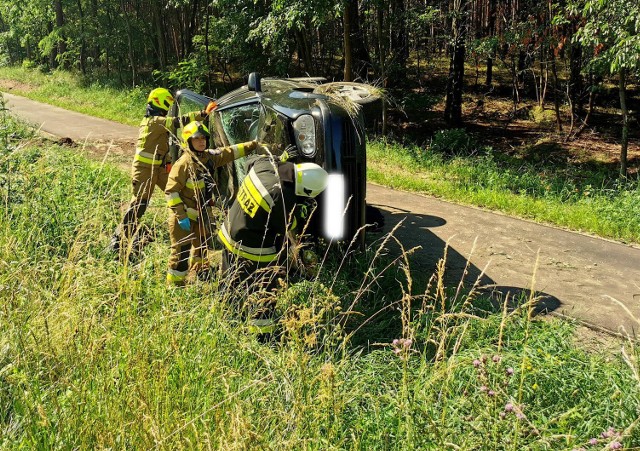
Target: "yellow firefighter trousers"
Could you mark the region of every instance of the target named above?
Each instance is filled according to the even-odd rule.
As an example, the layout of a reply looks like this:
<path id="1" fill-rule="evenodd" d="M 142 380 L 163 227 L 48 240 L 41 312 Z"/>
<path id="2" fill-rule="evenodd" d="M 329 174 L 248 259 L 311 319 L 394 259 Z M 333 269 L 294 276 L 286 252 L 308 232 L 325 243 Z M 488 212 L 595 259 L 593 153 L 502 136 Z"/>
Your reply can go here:
<path id="1" fill-rule="evenodd" d="M 163 192 L 166 186 L 168 178 L 168 173 L 165 166 L 153 166 L 145 165 L 135 162 L 132 171 L 132 180 L 133 196 L 123 217 L 121 224 L 121 230 L 125 238 L 130 238 L 134 233 L 137 226 L 138 219 L 144 214 L 154 191 L 155 186 L 158 186 Z"/>
<path id="2" fill-rule="evenodd" d="M 207 221 L 203 221 L 203 215 L 206 219 L 210 219 L 210 214 L 201 215 L 197 220 L 191 222 L 191 229 L 189 232 L 181 228 L 178 223 L 178 218 L 174 212 L 170 212 L 168 221 L 171 244 L 170 256 L 168 264 L 167 281 L 170 284 L 180 286 L 184 285 L 189 271 L 192 270 L 198 275 L 204 274 L 209 268 L 207 257 L 208 244 L 214 235 L 211 224 Z"/>

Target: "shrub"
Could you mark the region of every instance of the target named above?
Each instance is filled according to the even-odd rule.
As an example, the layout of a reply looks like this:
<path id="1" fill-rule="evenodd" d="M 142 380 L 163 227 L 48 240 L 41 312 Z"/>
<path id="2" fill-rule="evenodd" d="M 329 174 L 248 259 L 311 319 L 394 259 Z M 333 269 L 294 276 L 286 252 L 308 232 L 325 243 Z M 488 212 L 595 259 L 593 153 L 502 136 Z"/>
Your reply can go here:
<path id="1" fill-rule="evenodd" d="M 435 153 L 440 153 L 448 155 L 467 155 L 475 153 L 478 147 L 476 141 L 463 129 L 457 128 L 455 129 L 441 130 L 436 132 L 431 142 L 430 149 Z"/>

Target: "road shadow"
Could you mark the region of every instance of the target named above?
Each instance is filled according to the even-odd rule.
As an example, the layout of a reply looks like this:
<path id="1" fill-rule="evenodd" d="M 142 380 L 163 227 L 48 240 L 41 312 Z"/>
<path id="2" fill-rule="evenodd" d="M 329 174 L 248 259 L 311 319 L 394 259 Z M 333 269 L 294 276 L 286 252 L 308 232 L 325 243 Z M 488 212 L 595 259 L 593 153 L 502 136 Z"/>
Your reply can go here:
<path id="1" fill-rule="evenodd" d="M 511 311 L 534 299 L 534 314 L 546 314 L 558 309 L 563 302 L 548 294 L 519 287 L 501 285 L 490 277 L 480 268 L 472 263 L 468 255 L 464 255 L 435 234 L 431 229 L 445 225 L 447 220 L 436 216 L 415 214 L 385 205 L 375 204 L 384 216 L 384 226 L 376 234 L 368 233 L 367 240 L 369 245 L 375 247 L 384 243 L 386 254 L 390 259 L 400 258 L 402 254 L 414 249 L 407 257 L 408 269 L 412 282 L 412 295 L 418 295 L 433 291 L 437 279 L 440 275 L 448 293 L 459 292 L 464 296 L 473 289 L 475 293 L 474 297 L 482 297 L 490 302 L 483 302 L 490 312 L 502 312 L 507 301 L 507 310 Z M 352 341 L 356 346 L 374 343 L 388 343 L 394 338 L 402 336 L 402 327 L 397 303 L 384 313 L 380 314 L 356 335 Z M 387 292 L 388 302 L 398 301 Z M 384 306 L 377 305 L 376 309 L 383 310 Z M 389 233 L 394 237 L 389 239 Z"/>

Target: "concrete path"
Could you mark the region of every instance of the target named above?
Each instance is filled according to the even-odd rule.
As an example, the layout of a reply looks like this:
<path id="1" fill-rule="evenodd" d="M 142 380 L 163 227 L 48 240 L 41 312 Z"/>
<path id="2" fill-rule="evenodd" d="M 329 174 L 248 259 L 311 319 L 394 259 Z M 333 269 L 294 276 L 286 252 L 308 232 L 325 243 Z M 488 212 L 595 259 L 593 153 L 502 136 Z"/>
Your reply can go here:
<path id="1" fill-rule="evenodd" d="M 446 202 L 430 197 L 393 190 L 369 183 L 367 202 L 382 209 L 386 218 L 385 232 L 403 220 L 395 234 L 406 247 L 422 246 L 411 260 L 412 269 L 431 275 L 448 242 L 447 261 L 447 280 L 454 284 L 464 276 L 468 284 L 482 275 L 482 283 L 501 297 L 534 290 L 542 295 L 542 306 L 552 314 L 572 317 L 593 328 L 613 333 L 634 333 L 640 324 L 640 249 L 614 242 L 485 211 Z M 136 128 L 64 110 L 5 93 L 8 109 L 49 133 L 79 141 L 95 139 L 105 140 L 114 139 L 134 142 L 137 136 Z"/>

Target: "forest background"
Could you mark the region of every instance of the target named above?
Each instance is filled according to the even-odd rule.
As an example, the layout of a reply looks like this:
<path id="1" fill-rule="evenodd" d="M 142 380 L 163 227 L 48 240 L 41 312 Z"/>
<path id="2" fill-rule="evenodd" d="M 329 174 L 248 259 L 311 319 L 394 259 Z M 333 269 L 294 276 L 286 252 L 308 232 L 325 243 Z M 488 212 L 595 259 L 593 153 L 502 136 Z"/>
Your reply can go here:
<path id="1" fill-rule="evenodd" d="M 436 131 L 464 126 L 467 132 L 493 146 L 508 152 L 526 142 L 534 159 L 561 157 L 602 160 L 616 167 L 622 176 L 635 175 L 637 160 L 633 143 L 638 134 L 637 82 L 640 71 L 640 6 L 627 0 L 571 0 L 538 2 L 527 0 L 350 0 L 276 1 L 90 0 L 32 0 L 21 2 L 2 0 L 0 4 L 0 63 L 44 70 L 63 69 L 75 71 L 90 80 L 125 87 L 164 85 L 174 89 L 187 87 L 216 97 L 241 84 L 246 74 L 257 68 L 266 76 L 323 76 L 331 80 L 364 81 L 385 88 L 387 100 L 377 132 L 414 143 L 430 141 Z"/>

